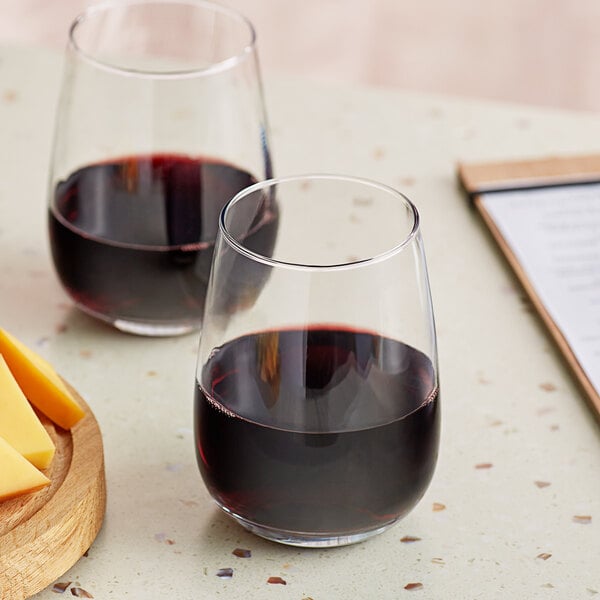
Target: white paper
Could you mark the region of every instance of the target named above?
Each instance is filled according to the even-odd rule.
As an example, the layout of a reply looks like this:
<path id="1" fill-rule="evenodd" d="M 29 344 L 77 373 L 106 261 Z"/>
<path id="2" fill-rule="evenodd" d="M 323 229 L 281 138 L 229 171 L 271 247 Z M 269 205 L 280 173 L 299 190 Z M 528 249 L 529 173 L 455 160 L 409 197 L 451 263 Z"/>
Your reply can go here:
<path id="1" fill-rule="evenodd" d="M 600 184 L 585 184 L 527 190 L 488 193 L 481 196 L 482 202 L 515 254 L 542 302 L 571 347 L 577 359 L 596 391 L 600 392 Z"/>

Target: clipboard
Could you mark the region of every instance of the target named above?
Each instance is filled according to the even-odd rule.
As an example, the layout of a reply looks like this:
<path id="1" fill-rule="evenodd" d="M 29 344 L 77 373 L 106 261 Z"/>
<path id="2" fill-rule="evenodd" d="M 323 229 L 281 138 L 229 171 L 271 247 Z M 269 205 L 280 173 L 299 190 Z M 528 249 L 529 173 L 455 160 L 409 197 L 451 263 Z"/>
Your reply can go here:
<path id="1" fill-rule="evenodd" d="M 556 313 L 552 314 L 522 263 L 516 250 L 501 229 L 483 199 L 499 192 L 523 192 L 556 188 L 570 189 L 567 186 L 579 186 L 589 184 L 600 184 L 600 154 L 580 156 L 557 157 L 529 160 L 472 164 L 459 162 L 458 169 L 459 181 L 489 230 L 566 361 L 583 392 L 596 418 L 600 421 L 600 387 L 597 379 L 595 385 L 578 357 L 581 356 L 573 346 L 556 320 Z"/>

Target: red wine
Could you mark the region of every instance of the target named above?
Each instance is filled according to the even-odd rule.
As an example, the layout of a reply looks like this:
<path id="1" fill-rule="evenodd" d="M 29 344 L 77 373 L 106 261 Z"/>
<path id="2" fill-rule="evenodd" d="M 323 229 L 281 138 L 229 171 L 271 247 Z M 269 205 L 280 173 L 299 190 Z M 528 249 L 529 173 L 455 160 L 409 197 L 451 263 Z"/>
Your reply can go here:
<path id="1" fill-rule="evenodd" d="M 240 337 L 215 350 L 204 367 L 196 393 L 195 409 L 196 447 L 200 470 L 208 489 L 221 506 L 245 520 L 264 527 L 293 532 L 309 532 L 325 536 L 348 535 L 373 530 L 390 523 L 407 513 L 419 500 L 429 484 L 437 458 L 439 435 L 438 389 L 433 365 L 425 355 L 406 344 L 367 332 L 321 327 L 308 329 L 273 330 Z"/>
<path id="2" fill-rule="evenodd" d="M 216 160 L 178 155 L 161 154 L 127 157 L 83 167 L 58 184 L 49 214 L 49 229 L 52 254 L 58 274 L 64 286 L 78 304 L 92 313 L 111 321 L 117 319 L 160 322 L 199 321 L 202 315 L 220 210 L 235 194 L 256 181 L 250 174 L 230 165 Z M 268 206 L 262 226 L 253 232 L 255 248 L 268 254 L 272 249 L 276 231 L 275 213 Z"/>

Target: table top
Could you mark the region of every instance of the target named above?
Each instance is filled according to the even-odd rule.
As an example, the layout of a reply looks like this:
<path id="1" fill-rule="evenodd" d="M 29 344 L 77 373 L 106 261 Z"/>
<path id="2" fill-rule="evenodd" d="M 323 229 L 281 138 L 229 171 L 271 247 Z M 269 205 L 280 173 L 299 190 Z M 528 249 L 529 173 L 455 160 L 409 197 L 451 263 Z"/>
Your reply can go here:
<path id="1" fill-rule="evenodd" d="M 247 533 L 218 511 L 202 484 L 194 454 L 191 415 L 198 334 L 166 339 L 147 339 L 119 333 L 77 312 L 61 288 L 50 262 L 46 231 L 46 191 L 54 112 L 61 76 L 61 56 L 34 48 L 1 48 L 0 53 L 0 149 L 2 153 L 0 187 L 0 323 L 38 351 L 83 395 L 98 419 L 104 437 L 108 502 L 104 526 L 89 552 L 59 581 L 72 581 L 96 598 L 192 598 L 328 600 L 355 598 L 398 599 L 411 592 L 420 598 L 588 598 L 600 591 L 600 429 L 563 362 L 494 243 L 455 183 L 458 160 L 509 159 L 599 151 L 600 117 L 593 115 L 396 91 L 314 83 L 277 76 L 264 80 L 277 175 L 330 171 L 367 177 L 400 189 L 414 201 L 420 210 L 438 329 L 443 416 L 440 456 L 433 482 L 420 504 L 393 529 L 362 544 L 335 549 L 304 550 L 270 543 Z M 237 547 L 252 550 L 249 559 L 231 554 Z M 57 598 L 50 588 L 35 596 L 41 600 Z M 215 575 L 222 568 L 233 568 L 230 580 Z M 266 583 L 269 577 L 281 577 L 287 585 Z M 404 589 L 410 583 L 422 583 L 422 588 Z"/>

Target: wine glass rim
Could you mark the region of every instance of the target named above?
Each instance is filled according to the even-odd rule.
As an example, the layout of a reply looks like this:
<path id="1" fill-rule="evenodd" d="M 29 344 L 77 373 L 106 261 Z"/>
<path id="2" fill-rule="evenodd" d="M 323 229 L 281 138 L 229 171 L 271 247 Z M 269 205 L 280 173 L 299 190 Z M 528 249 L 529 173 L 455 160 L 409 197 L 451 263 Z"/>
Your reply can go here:
<path id="1" fill-rule="evenodd" d="M 157 79 L 176 79 L 195 78 L 211 75 L 231 69 L 244 61 L 256 51 L 256 31 L 251 21 L 241 12 L 233 8 L 208 0 L 106 0 L 89 6 L 75 17 L 69 28 L 68 39 L 68 46 L 80 57 L 94 66 L 113 73 L 133 77 Z M 227 15 L 237 20 L 248 28 L 249 36 L 248 42 L 236 53 L 224 59 L 202 67 L 170 70 L 158 70 L 123 67 L 97 58 L 91 53 L 85 50 L 76 40 L 76 31 L 84 22 L 95 16 L 111 9 L 144 5 L 178 5 L 209 8 L 213 9 L 216 13 Z"/>
<path id="2" fill-rule="evenodd" d="M 222 235 L 226 240 L 236 251 L 253 260 L 269 266 L 296 270 L 313 271 L 335 271 L 352 269 L 384 261 L 399 253 L 419 235 L 420 225 L 420 217 L 417 208 L 409 198 L 391 186 L 366 178 L 347 175 L 320 173 L 305 174 L 272 178 L 258 182 L 238 192 L 222 209 L 219 219 L 219 228 Z M 268 257 L 253 251 L 242 244 L 228 229 L 226 223 L 227 214 L 232 208 L 236 204 L 244 198 L 259 190 L 287 183 L 291 183 L 310 180 L 317 181 L 334 181 L 358 184 L 370 187 L 387 193 L 399 199 L 408 207 L 413 219 L 412 227 L 403 239 L 383 252 L 364 258 L 359 258 L 341 263 L 329 264 L 308 264 L 286 261 Z"/>

